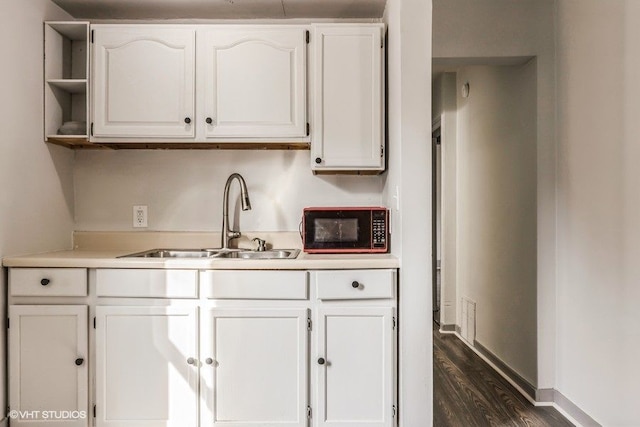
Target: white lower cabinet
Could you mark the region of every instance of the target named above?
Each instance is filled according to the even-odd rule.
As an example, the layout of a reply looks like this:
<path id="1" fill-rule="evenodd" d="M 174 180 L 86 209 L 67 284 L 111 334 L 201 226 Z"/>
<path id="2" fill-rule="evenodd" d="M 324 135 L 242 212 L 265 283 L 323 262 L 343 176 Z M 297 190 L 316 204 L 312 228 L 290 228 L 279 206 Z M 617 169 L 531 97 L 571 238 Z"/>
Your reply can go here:
<path id="1" fill-rule="evenodd" d="M 381 270 L 329 270 L 317 271 L 312 274 L 316 299 L 314 306 L 316 327 L 314 333 L 315 353 L 312 361 L 315 383 L 315 404 L 314 427 L 391 427 L 395 425 L 397 412 L 395 372 L 396 338 L 395 330 L 396 288 L 396 269 Z"/>
<path id="2" fill-rule="evenodd" d="M 318 322 L 316 372 L 316 426 L 329 427 L 389 427 L 393 425 L 394 417 L 394 368 L 393 309 L 389 307 L 344 307 L 326 308 L 318 309 L 317 316 Z"/>
<path id="3" fill-rule="evenodd" d="M 96 426 L 101 427 L 181 427 L 197 426 L 198 415 L 198 354 L 197 341 L 198 319 L 196 307 L 139 307 L 97 306 L 96 314 Z"/>
<path id="4" fill-rule="evenodd" d="M 308 328 L 309 310 L 301 308 L 281 308 L 267 309 L 257 308 L 235 309 L 210 309 L 205 316 L 201 344 L 201 358 L 203 363 L 201 371 L 201 388 L 203 407 L 202 425 L 233 427 L 265 426 L 276 427 L 294 426 L 303 427 L 307 426 L 308 384 Z"/>
<path id="5" fill-rule="evenodd" d="M 46 425 L 60 427 L 76 427 L 87 426 L 90 418 L 88 407 L 88 384 L 87 305 L 10 305 L 9 310 L 9 336 L 8 341 L 9 363 L 9 414 L 12 426 L 31 427 Z"/>
<path id="6" fill-rule="evenodd" d="M 395 339 L 396 270 L 252 271 L 99 269 L 90 271 L 88 293 L 83 296 L 52 297 L 42 291 L 36 298 L 19 290 L 21 274 L 10 274 L 9 315 L 9 408 L 32 417 L 35 411 L 84 411 L 85 417 L 74 419 L 12 418 L 11 425 L 32 427 L 258 427 L 392 427 L 396 424 Z M 33 276 L 54 277 L 44 269 Z M 34 301 L 60 305 L 23 305 Z M 96 313 L 89 323 L 88 312 Z"/>

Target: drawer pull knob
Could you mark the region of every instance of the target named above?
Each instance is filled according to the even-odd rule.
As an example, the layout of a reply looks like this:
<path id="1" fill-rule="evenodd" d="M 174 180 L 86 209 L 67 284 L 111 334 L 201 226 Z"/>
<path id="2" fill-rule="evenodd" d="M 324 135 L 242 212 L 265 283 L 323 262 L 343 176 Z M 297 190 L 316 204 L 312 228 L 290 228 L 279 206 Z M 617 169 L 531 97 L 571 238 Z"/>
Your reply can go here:
<path id="1" fill-rule="evenodd" d="M 209 365 L 213 365 L 213 359 L 211 358 L 207 358 L 205 361 L 205 363 Z"/>
<path id="2" fill-rule="evenodd" d="M 187 359 L 187 363 L 190 365 L 194 365 L 195 363 L 195 359 L 191 357 L 190 357 Z"/>
<path id="3" fill-rule="evenodd" d="M 75 360 L 75 364 L 78 366 L 80 366 L 84 363 L 84 359 L 82 358 L 78 358 Z"/>
<path id="4" fill-rule="evenodd" d="M 50 279 L 46 278 L 42 278 L 40 282 L 42 286 L 46 286 L 50 283 Z"/>
<path id="5" fill-rule="evenodd" d="M 320 365 L 324 365 L 326 361 L 325 360 L 324 358 L 319 358 L 318 360 L 318 364 Z"/>
<path id="6" fill-rule="evenodd" d="M 184 121 L 186 124 L 190 124 L 191 122 L 191 118 L 187 117 L 184 119 Z"/>
<path id="7" fill-rule="evenodd" d="M 318 157 L 315 159 L 315 163 L 318 164 L 322 163 L 322 159 L 319 157 Z"/>
<path id="8" fill-rule="evenodd" d="M 206 123 L 211 125 L 213 123 L 213 119 L 211 117 L 207 117 L 206 119 Z"/>
<path id="9" fill-rule="evenodd" d="M 354 289 L 358 289 L 360 287 L 360 283 L 357 281 L 353 281 L 352 284 L 351 284 Z"/>

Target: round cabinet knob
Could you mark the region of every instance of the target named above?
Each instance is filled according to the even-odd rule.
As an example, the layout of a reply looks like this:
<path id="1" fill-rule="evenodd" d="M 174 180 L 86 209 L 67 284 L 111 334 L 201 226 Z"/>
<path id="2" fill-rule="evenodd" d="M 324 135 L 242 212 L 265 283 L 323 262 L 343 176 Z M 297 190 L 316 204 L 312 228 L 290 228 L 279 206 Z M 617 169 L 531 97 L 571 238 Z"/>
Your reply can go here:
<path id="1" fill-rule="evenodd" d="M 40 282 L 42 286 L 46 286 L 50 283 L 50 279 L 46 278 L 42 278 Z"/>
<path id="2" fill-rule="evenodd" d="M 190 365 L 194 365 L 195 363 L 195 359 L 191 357 L 190 357 L 187 359 L 187 363 Z"/>
<path id="3" fill-rule="evenodd" d="M 206 364 L 211 365 L 213 364 L 213 359 L 211 358 L 207 358 L 205 361 Z"/>
<path id="4" fill-rule="evenodd" d="M 78 366 L 80 366 L 84 363 L 84 359 L 82 358 L 78 358 L 75 360 L 75 364 Z"/>
<path id="5" fill-rule="evenodd" d="M 352 285 L 352 287 L 356 289 L 360 287 L 360 283 L 357 281 L 353 281 L 351 285 Z"/>
<path id="6" fill-rule="evenodd" d="M 207 117 L 206 119 L 206 123 L 208 124 L 212 124 L 213 123 L 213 119 L 211 117 Z"/>
<path id="7" fill-rule="evenodd" d="M 184 121 L 186 124 L 190 124 L 191 123 L 191 119 L 188 117 L 187 116 L 184 120 Z"/>
<path id="8" fill-rule="evenodd" d="M 322 163 L 322 159 L 319 157 L 318 157 L 315 159 L 315 163 L 318 164 Z"/>
<path id="9" fill-rule="evenodd" d="M 318 360 L 318 364 L 320 365 L 324 365 L 326 361 L 325 360 L 324 358 L 319 358 Z"/>

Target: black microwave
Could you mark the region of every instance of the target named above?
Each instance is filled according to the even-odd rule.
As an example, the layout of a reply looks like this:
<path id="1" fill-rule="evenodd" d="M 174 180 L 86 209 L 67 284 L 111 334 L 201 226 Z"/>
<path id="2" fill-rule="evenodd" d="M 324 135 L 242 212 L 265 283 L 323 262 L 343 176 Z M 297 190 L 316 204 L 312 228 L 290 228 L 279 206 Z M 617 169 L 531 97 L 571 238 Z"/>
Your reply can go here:
<path id="1" fill-rule="evenodd" d="M 307 253 L 384 253 L 388 252 L 389 233 L 389 210 L 383 207 L 310 207 L 303 210 L 302 227 L 303 250 Z"/>

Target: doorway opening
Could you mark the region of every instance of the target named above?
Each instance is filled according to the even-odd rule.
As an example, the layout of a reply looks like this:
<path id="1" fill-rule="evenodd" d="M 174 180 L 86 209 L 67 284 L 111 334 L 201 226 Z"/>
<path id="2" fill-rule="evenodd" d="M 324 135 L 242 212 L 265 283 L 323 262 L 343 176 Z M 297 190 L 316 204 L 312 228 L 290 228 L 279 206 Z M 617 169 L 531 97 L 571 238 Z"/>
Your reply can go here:
<path id="1" fill-rule="evenodd" d="M 512 58 L 434 59 L 432 118 L 432 163 L 433 307 L 434 323 L 439 333 L 453 333 L 477 353 L 491 362 L 528 396 L 534 400 L 537 376 L 537 59 L 532 57 Z"/>

